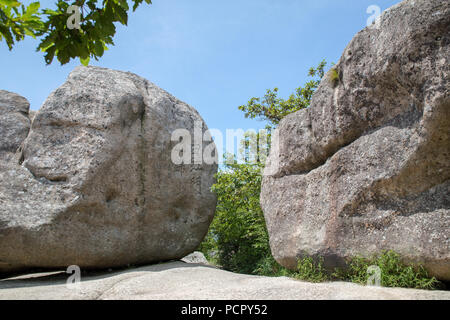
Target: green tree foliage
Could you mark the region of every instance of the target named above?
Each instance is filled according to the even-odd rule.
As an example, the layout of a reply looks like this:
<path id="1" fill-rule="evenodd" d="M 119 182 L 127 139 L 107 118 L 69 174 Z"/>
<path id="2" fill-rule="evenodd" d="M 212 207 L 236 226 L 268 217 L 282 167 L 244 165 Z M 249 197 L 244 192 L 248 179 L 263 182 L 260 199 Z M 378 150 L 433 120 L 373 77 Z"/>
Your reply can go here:
<path id="1" fill-rule="evenodd" d="M 262 130 L 258 132 L 253 131 L 249 131 L 245 132 L 242 141 L 240 141 L 240 147 L 238 151 L 245 163 L 260 164 L 264 164 L 269 153 L 270 148 L 271 131 L 270 128 Z M 234 161 L 233 157 L 231 163 Z"/>
<path id="2" fill-rule="evenodd" d="M 309 76 L 319 78 L 308 81 L 304 87 L 300 87 L 287 100 L 277 97 L 278 89 L 268 90 L 264 99 L 252 98 L 246 106 L 238 107 L 246 113 L 246 117 L 259 118 L 268 122 L 268 133 L 247 132 L 244 136 L 239 151 L 244 162 L 238 164 L 233 156 L 225 158 L 225 166 L 216 175 L 217 182 L 212 189 L 216 194 L 218 198 L 216 213 L 208 234 L 200 249 L 208 258 L 227 270 L 241 273 L 256 274 L 269 276 L 280 275 L 290 275 L 290 271 L 280 266 L 272 257 L 269 244 L 269 239 L 263 214 L 260 204 L 260 196 L 263 167 L 270 147 L 270 129 L 277 125 L 282 118 L 286 115 L 309 106 L 312 95 L 324 74 L 326 62 L 322 61 L 317 68 L 309 69 Z"/>
<path id="3" fill-rule="evenodd" d="M 209 233 L 200 248 L 208 258 L 213 260 L 227 270 L 249 274 L 256 273 L 259 263 L 265 259 L 270 252 L 268 234 L 265 226 L 264 217 L 259 202 L 262 164 L 248 164 L 228 163 L 216 176 L 217 182 L 212 189 L 218 197 L 218 202 L 215 217 L 210 227 Z"/>
<path id="4" fill-rule="evenodd" d="M 41 39 L 37 50 L 45 53 L 44 58 L 47 64 L 51 64 L 55 56 L 61 64 L 66 64 L 72 59 L 78 58 L 86 66 L 91 58 L 98 60 L 102 56 L 108 45 L 114 45 L 113 38 L 116 32 L 115 22 L 126 26 L 128 22 L 128 13 L 130 9 L 127 0 L 105 0 L 101 1 L 93 0 L 57 0 L 55 9 L 40 9 L 40 2 L 34 2 L 26 7 L 18 0 L 0 0 L 0 41 L 5 40 L 8 47 L 11 51 L 16 42 L 24 39 L 28 36 Z M 68 27 L 67 22 L 71 16 L 67 9 L 72 5 L 80 7 L 80 29 Z M 131 10 L 135 11 L 143 1 L 151 5 L 151 0 L 132 0 L 133 6 Z"/>
<path id="5" fill-rule="evenodd" d="M 241 273 L 273 275 L 273 268 L 277 268 L 277 264 L 271 256 L 268 233 L 266 229 L 263 213 L 259 201 L 263 166 L 269 150 L 270 142 L 270 134 L 263 130 L 259 132 L 246 132 L 240 144 L 239 152 L 245 163 L 238 163 L 235 156 L 230 154 L 225 155 L 225 165 L 216 176 L 217 181 L 211 190 L 216 193 L 218 200 L 215 216 L 208 233 L 200 248 L 208 258 L 228 270 Z M 267 270 L 269 263 L 271 269 Z"/>
<path id="6" fill-rule="evenodd" d="M 41 20 L 38 12 L 40 5 L 38 2 L 33 2 L 27 8 L 19 2 L 14 0 L 0 0 L 0 41 L 5 40 L 7 45 L 10 50 L 13 48 L 14 42 L 24 39 L 27 35 L 35 38 L 41 31 L 44 25 Z"/>
<path id="7" fill-rule="evenodd" d="M 324 59 L 316 68 L 310 68 L 308 75 L 313 78 L 302 87 L 297 88 L 294 93 L 291 94 L 287 100 L 282 98 L 278 97 L 279 88 L 275 88 L 272 90 L 268 89 L 262 98 L 258 98 L 254 97 L 249 100 L 246 105 L 239 106 L 239 110 L 244 112 L 246 118 L 258 119 L 269 122 L 272 127 L 276 126 L 286 115 L 308 107 L 310 104 L 312 96 L 324 75 L 327 64 Z"/>

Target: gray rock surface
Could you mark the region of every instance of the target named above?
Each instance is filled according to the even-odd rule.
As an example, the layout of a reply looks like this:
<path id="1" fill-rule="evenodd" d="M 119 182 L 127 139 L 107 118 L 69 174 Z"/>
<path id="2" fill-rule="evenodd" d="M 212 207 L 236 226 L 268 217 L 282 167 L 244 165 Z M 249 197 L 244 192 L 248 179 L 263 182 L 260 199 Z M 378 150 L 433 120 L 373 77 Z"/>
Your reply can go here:
<path id="1" fill-rule="evenodd" d="M 48 268 L 78 265 L 83 268 L 103 268 L 178 259 L 195 250 L 206 233 L 214 214 L 216 199 L 210 189 L 218 165 L 198 164 L 175 165 L 171 160 L 171 152 L 175 143 L 171 141 L 171 133 L 178 128 L 187 129 L 192 135 L 195 121 L 203 124 L 203 131 L 207 130 L 199 114 L 192 108 L 146 80 L 133 74 L 96 67 L 77 67 L 69 76 L 66 82 L 49 96 L 33 119 L 30 132 L 26 135 L 28 106 L 25 100 L 15 96 L 1 94 L 1 106 L 13 105 L 1 113 L 2 129 L 4 121 L 20 121 L 20 125 L 11 124 L 7 129 L 14 137 L 1 138 L 1 148 L 12 152 L 21 145 L 19 161 L 3 158 L 0 162 L 0 273 L 36 267 Z"/>
<path id="2" fill-rule="evenodd" d="M 110 299 L 145 300 L 195 300 L 199 299 L 234 300 L 335 300 L 350 299 L 354 300 L 367 299 L 385 299 L 396 300 L 433 299 L 450 300 L 450 291 L 431 291 L 395 288 L 369 287 L 342 282 L 313 284 L 283 277 L 277 278 L 237 274 L 214 268 L 209 266 L 172 262 L 162 264 L 106 273 L 90 273 L 81 275 L 79 287 L 71 285 L 67 286 L 67 280 L 70 275 L 63 272 L 57 273 L 51 273 L 31 274 L 0 280 L 0 300 L 17 299 L 43 300 L 52 299 L 92 299 L 106 300 Z"/>
<path id="3" fill-rule="evenodd" d="M 201 264 L 208 265 L 209 263 L 208 261 L 202 252 L 195 251 L 197 252 L 194 252 L 181 259 L 182 262 L 188 263 Z"/>
<path id="4" fill-rule="evenodd" d="M 310 108 L 291 114 L 282 120 L 276 132 L 262 185 L 261 202 L 269 230 L 272 252 L 276 260 L 286 267 L 294 268 L 299 257 L 307 255 L 324 258 L 326 267 L 342 266 L 354 255 L 368 256 L 390 249 L 400 253 L 405 261 L 423 264 L 430 273 L 441 279 L 450 280 L 450 137 L 450 2 L 438 0 L 416 0 L 402 2 L 384 12 L 378 29 L 373 26 L 358 33 L 347 47 L 335 68 L 340 80 L 334 83 L 331 71 L 325 76 L 313 98 Z"/>
<path id="5" fill-rule="evenodd" d="M 0 159 L 8 160 L 12 160 L 23 141 L 28 134 L 30 128 L 29 109 L 30 104 L 25 98 L 17 94 L 3 90 L 0 90 Z"/>

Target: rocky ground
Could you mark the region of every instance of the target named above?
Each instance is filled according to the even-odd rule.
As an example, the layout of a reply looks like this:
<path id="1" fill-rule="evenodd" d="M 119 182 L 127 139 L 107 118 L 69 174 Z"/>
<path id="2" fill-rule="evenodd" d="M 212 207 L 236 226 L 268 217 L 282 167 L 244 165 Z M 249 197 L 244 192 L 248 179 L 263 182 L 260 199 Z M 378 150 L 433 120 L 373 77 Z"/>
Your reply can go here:
<path id="1" fill-rule="evenodd" d="M 0 280 L 0 299 L 71 299 L 97 299 L 101 300 L 116 299 L 159 299 L 194 300 L 201 299 L 234 300 L 312 300 L 377 299 L 401 300 L 420 299 L 437 299 L 450 300 L 450 292 L 444 291 L 431 291 L 395 288 L 367 287 L 349 283 L 340 282 L 316 284 L 294 280 L 286 277 L 273 278 L 238 274 L 226 271 L 210 266 L 202 264 L 189 264 L 179 261 L 117 271 L 93 272 L 82 275 L 79 288 L 68 288 L 66 282 L 69 276 L 64 271 L 60 272 L 28 274 Z"/>

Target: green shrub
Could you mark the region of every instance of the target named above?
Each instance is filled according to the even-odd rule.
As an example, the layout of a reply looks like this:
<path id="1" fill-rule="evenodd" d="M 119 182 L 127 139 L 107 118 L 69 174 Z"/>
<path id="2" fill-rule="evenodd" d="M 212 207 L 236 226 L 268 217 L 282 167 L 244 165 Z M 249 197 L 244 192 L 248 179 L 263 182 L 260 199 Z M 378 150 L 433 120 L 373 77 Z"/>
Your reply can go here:
<path id="1" fill-rule="evenodd" d="M 439 289 L 442 285 L 436 278 L 430 277 L 426 271 L 422 266 L 403 263 L 399 254 L 393 251 L 383 251 L 380 255 L 369 258 L 356 257 L 351 260 L 346 270 L 338 269 L 334 272 L 333 277 L 337 279 L 362 284 L 366 284 L 369 276 L 367 270 L 369 266 L 376 266 L 380 268 L 381 272 L 381 285 L 385 287 L 397 287 L 421 289 Z"/>
<path id="2" fill-rule="evenodd" d="M 258 275 L 272 277 L 279 277 L 283 276 L 290 277 L 295 277 L 295 272 L 288 269 L 280 265 L 276 261 L 269 252 L 268 254 L 257 263 L 257 266 L 253 273 Z"/>

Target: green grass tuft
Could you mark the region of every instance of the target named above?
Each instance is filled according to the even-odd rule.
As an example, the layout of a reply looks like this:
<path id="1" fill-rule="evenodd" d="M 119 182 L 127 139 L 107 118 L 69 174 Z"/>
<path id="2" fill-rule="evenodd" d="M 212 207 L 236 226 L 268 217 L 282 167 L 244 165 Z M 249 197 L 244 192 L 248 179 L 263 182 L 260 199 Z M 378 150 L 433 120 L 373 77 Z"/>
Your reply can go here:
<path id="1" fill-rule="evenodd" d="M 310 257 L 306 257 L 299 260 L 298 263 L 297 269 L 294 275 L 294 278 L 315 283 L 329 281 L 330 278 L 327 272 L 323 266 L 323 257 L 317 261 L 313 260 L 314 259 Z"/>
<path id="2" fill-rule="evenodd" d="M 334 88 L 339 84 L 340 78 L 339 71 L 336 66 L 330 70 L 330 82 Z"/>

